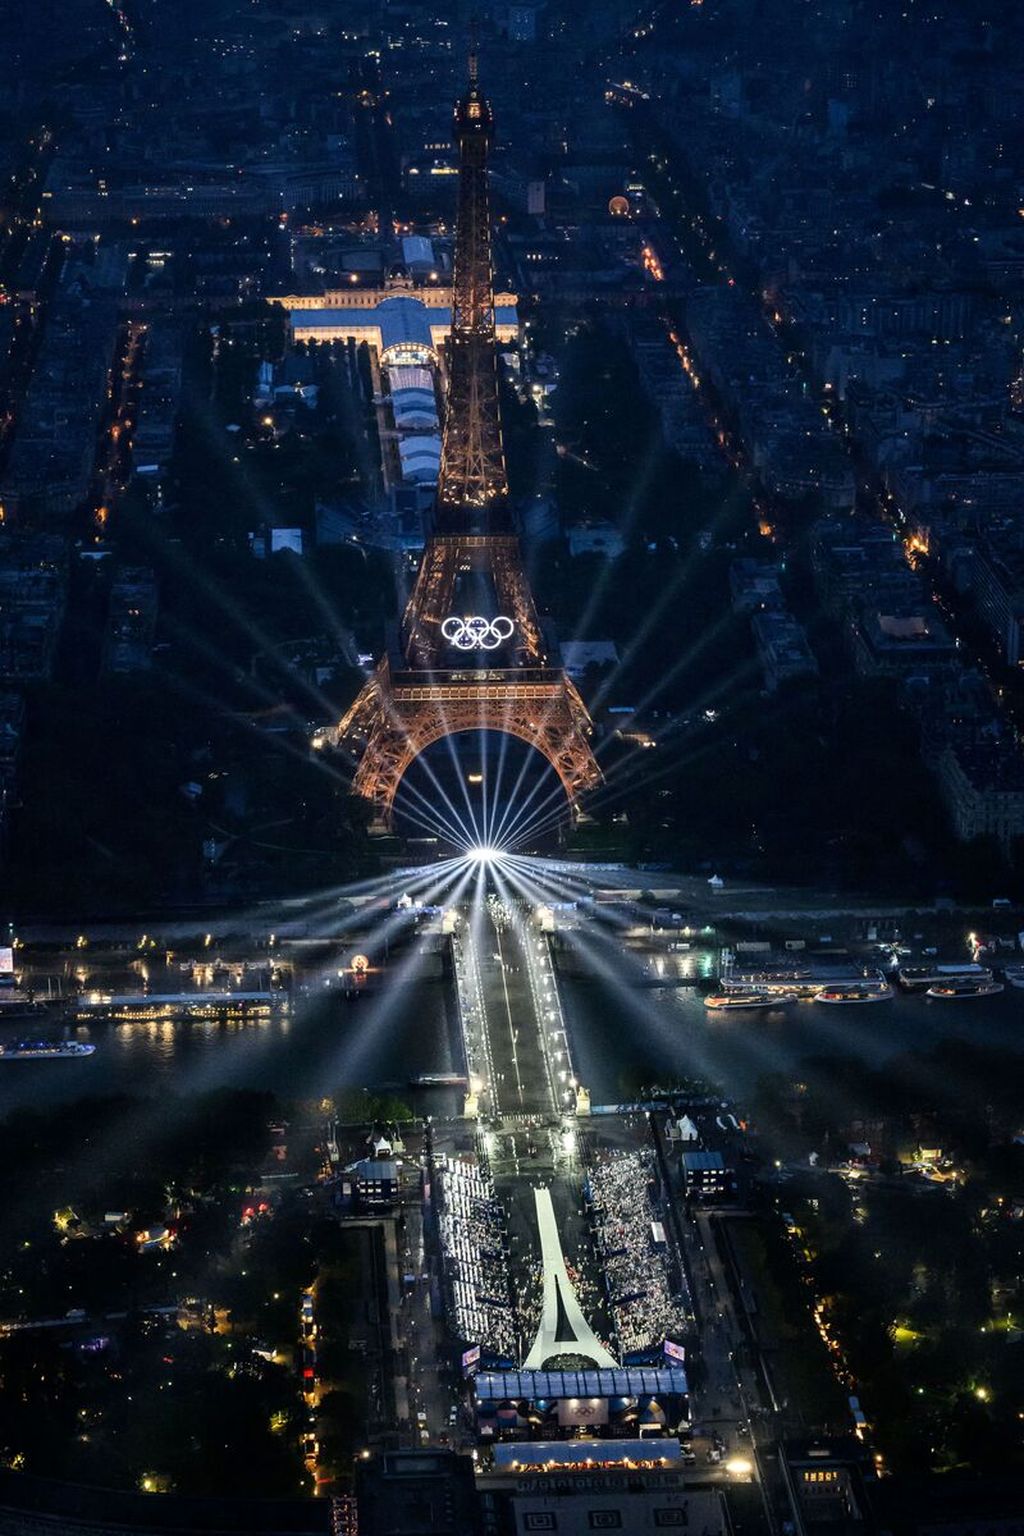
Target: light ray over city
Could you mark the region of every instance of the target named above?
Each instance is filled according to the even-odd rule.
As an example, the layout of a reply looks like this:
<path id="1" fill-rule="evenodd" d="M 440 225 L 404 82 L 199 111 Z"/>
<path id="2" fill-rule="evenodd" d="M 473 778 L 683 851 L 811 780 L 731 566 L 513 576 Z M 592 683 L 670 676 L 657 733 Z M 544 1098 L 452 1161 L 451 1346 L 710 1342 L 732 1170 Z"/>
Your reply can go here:
<path id="1" fill-rule="evenodd" d="M 503 3 L 204 0 L 204 5 L 45 0 L 7 15 L 0 197 L 0 1536 L 477 1536 L 680 1529 L 701 1536 L 1015 1536 L 1024 1518 L 1024 958 L 1024 268 L 1023 8 L 981 0 L 871 7 L 865 0 Z"/>

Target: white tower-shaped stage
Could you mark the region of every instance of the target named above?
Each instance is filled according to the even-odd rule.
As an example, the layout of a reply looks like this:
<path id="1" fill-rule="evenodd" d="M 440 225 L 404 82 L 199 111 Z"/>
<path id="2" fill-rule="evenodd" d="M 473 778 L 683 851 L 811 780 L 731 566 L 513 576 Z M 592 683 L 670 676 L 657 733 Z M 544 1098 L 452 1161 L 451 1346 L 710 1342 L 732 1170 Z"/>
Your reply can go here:
<path id="1" fill-rule="evenodd" d="M 591 1361 L 597 1367 L 614 1368 L 618 1363 L 597 1337 L 585 1317 L 567 1272 L 550 1191 L 546 1188 L 535 1188 L 534 1193 L 537 1220 L 542 1249 L 543 1301 L 540 1327 L 523 1367 L 527 1370 L 541 1370 L 546 1362 L 560 1355 L 576 1355 Z"/>

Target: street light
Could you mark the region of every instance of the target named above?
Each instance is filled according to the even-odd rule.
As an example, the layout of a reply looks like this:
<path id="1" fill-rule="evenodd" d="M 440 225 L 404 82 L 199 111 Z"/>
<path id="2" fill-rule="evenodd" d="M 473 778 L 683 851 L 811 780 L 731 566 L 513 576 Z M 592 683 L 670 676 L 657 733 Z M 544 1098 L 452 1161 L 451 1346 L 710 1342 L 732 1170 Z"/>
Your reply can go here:
<path id="1" fill-rule="evenodd" d="M 753 1462 L 747 1457 L 740 1455 L 736 1455 L 729 1458 L 725 1463 L 724 1470 L 731 1476 L 739 1478 L 746 1478 L 752 1476 L 754 1469 Z"/>

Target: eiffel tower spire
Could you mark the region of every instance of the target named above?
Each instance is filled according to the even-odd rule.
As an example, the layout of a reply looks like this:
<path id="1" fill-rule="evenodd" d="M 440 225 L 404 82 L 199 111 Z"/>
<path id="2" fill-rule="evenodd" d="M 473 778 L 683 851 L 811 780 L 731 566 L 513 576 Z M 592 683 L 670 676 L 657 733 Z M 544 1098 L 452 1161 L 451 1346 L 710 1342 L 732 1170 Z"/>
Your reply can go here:
<path id="1" fill-rule="evenodd" d="M 453 135 L 461 153 L 452 296 L 452 320 L 448 352 L 449 379 L 437 497 L 436 527 L 438 532 L 498 532 L 508 527 L 508 489 L 502 441 L 498 387 L 487 161 L 494 130 L 493 113 L 479 86 L 475 43 L 470 53 L 467 88 L 455 106 Z"/>

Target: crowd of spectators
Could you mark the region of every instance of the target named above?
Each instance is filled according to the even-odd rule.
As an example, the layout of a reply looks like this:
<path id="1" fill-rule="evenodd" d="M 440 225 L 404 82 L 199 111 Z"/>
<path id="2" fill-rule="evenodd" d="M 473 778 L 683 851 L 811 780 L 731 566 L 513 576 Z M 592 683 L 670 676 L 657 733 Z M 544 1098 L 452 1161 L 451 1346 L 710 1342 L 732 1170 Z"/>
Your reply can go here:
<path id="1" fill-rule="evenodd" d="M 439 1217 L 439 1235 L 443 1255 L 446 1302 L 453 1333 L 468 1342 L 479 1343 L 497 1355 L 518 1358 L 517 1323 L 510 1282 L 506 1221 L 490 1177 L 478 1164 L 451 1158 L 440 1159 L 436 1171 Z"/>
<path id="2" fill-rule="evenodd" d="M 650 1150 L 599 1153 L 589 1172 L 587 1189 L 595 1237 L 617 1340 L 620 1359 L 655 1346 L 686 1328 L 687 1315 L 681 1298 L 673 1290 L 670 1271 L 671 1258 L 663 1229 L 652 1200 L 653 1154 Z"/>

